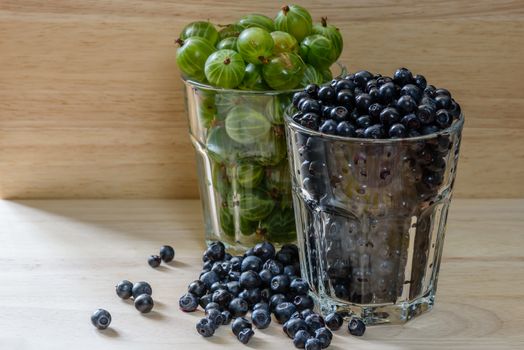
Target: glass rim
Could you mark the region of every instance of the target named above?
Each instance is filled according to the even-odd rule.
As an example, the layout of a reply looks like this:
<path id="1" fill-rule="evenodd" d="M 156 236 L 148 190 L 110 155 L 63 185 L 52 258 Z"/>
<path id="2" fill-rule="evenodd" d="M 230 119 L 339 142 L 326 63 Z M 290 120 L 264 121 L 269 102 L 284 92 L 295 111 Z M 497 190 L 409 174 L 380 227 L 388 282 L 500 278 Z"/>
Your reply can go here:
<path id="1" fill-rule="evenodd" d="M 413 142 L 431 139 L 441 136 L 454 134 L 463 129 L 464 121 L 464 115 L 462 112 L 458 119 L 452 123 L 452 125 L 447 128 L 431 134 L 414 137 L 397 138 L 387 139 L 378 139 L 364 138 L 350 137 L 328 134 L 307 128 L 299 124 L 292 119 L 290 115 L 286 112 L 284 118 L 286 127 L 309 135 L 331 140 L 336 141 L 352 142 L 381 144 L 403 142 Z"/>
<path id="2" fill-rule="evenodd" d="M 246 94 L 255 95 L 272 95 L 289 94 L 299 92 L 304 90 L 304 87 L 294 88 L 296 89 L 278 90 L 250 90 L 230 89 L 217 87 L 210 85 L 186 78 L 181 75 L 181 79 L 185 85 L 193 87 L 212 91 L 216 92 L 227 93 Z M 341 61 L 336 61 L 333 65 L 337 67 L 340 71 L 337 76 L 344 75 L 347 71 L 347 67 L 340 62 Z M 328 82 L 324 83 L 327 84 Z"/>

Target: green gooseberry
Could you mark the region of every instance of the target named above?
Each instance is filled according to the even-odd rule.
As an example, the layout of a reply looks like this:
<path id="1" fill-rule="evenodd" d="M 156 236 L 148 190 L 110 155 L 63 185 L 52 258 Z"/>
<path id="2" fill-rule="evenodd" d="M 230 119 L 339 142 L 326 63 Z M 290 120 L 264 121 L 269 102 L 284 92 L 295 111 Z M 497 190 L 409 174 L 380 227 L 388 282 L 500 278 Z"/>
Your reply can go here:
<path id="1" fill-rule="evenodd" d="M 274 30 L 274 23 L 272 19 L 267 16 L 260 14 L 251 14 L 244 16 L 238 21 L 238 25 L 245 29 L 253 27 L 258 27 L 266 30 L 270 32 Z"/>
<path id="2" fill-rule="evenodd" d="M 265 185 L 267 190 L 271 193 L 273 197 L 282 197 L 285 195 L 289 196 L 291 193 L 291 179 L 289 169 L 289 162 L 285 160 L 275 166 L 265 168 Z"/>
<path id="3" fill-rule="evenodd" d="M 177 49 L 176 56 L 176 62 L 179 69 L 186 78 L 201 81 L 205 80 L 205 64 L 207 59 L 216 49 L 205 39 L 198 37 L 192 37 L 185 40 L 179 39 L 176 42 L 181 46 Z"/>
<path id="4" fill-rule="evenodd" d="M 273 124 L 280 125 L 284 125 L 284 115 L 287 108 L 291 102 L 290 96 L 284 95 L 278 95 L 273 97 L 267 102 L 265 110 L 265 114 L 269 121 Z"/>
<path id="5" fill-rule="evenodd" d="M 235 37 L 228 37 L 223 39 L 217 43 L 216 48 L 219 50 L 227 49 L 232 50 L 236 50 L 237 40 L 237 38 Z"/>
<path id="6" fill-rule="evenodd" d="M 324 78 L 320 72 L 313 66 L 307 63 L 304 75 L 300 85 L 303 87 L 307 86 L 309 84 L 315 84 L 319 85 L 325 82 Z"/>
<path id="7" fill-rule="evenodd" d="M 205 63 L 205 76 L 212 85 L 224 88 L 229 88 L 231 89 L 237 87 L 241 82 L 244 76 L 245 64 L 240 54 L 235 51 L 225 49 L 223 50 L 218 50 L 209 56 Z"/>
<path id="8" fill-rule="evenodd" d="M 228 206 L 231 208 L 238 206 L 240 217 L 246 220 L 253 221 L 255 222 L 263 219 L 269 215 L 273 209 L 275 204 L 274 201 L 267 192 L 259 189 L 251 189 L 247 190 L 242 190 L 236 193 L 236 196 L 229 196 L 228 201 Z"/>
<path id="9" fill-rule="evenodd" d="M 342 52 L 343 48 L 343 38 L 338 28 L 332 25 L 327 25 L 327 17 L 322 17 L 321 24 L 314 24 L 312 32 L 314 34 L 319 34 L 324 36 L 331 40 L 335 53 L 335 61 L 339 58 Z"/>
<path id="10" fill-rule="evenodd" d="M 324 68 L 326 69 L 322 69 L 320 72 L 322 75 L 323 79 L 323 83 L 329 82 L 333 79 L 333 75 L 330 69 L 328 68 Z"/>
<path id="11" fill-rule="evenodd" d="M 227 133 L 233 140 L 241 144 L 249 144 L 256 143 L 266 137 L 271 127 L 270 122 L 265 117 L 265 116 L 253 109 L 244 105 L 240 105 L 235 107 L 229 112 L 225 121 L 225 125 Z"/>
<path id="12" fill-rule="evenodd" d="M 215 97 L 215 106 L 217 110 L 217 120 L 224 121 L 231 110 L 238 105 L 245 104 L 246 102 L 243 95 L 235 92 L 219 91 Z"/>
<path id="13" fill-rule="evenodd" d="M 244 28 L 238 24 L 234 23 L 236 24 L 229 24 L 223 27 L 218 33 L 219 37 L 219 41 L 220 41 L 228 37 L 238 37 Z"/>
<path id="14" fill-rule="evenodd" d="M 290 34 L 286 32 L 280 31 L 274 31 L 270 33 L 273 39 L 274 43 L 273 54 L 276 55 L 285 52 L 299 53 L 299 46 L 297 40 Z"/>
<path id="15" fill-rule="evenodd" d="M 234 178 L 237 184 L 246 189 L 253 188 L 257 187 L 260 184 L 264 177 L 264 168 L 258 164 L 253 162 L 244 162 L 239 164 L 232 170 L 233 174 L 229 174 L 230 178 Z"/>
<path id="16" fill-rule="evenodd" d="M 299 55 L 292 53 L 283 53 L 273 57 L 268 63 L 263 65 L 263 76 L 266 82 L 272 89 L 279 90 L 287 90 L 296 88 L 301 81 L 303 77 L 305 69 L 305 64 Z"/>
<path id="17" fill-rule="evenodd" d="M 282 161 L 286 157 L 287 153 L 286 142 L 283 127 L 279 126 L 275 126 L 272 132 L 268 134 L 265 138 L 254 144 L 254 149 L 250 150 L 250 152 L 246 152 L 260 164 L 264 166 L 269 166 L 276 165 Z"/>
<path id="18" fill-rule="evenodd" d="M 212 124 L 217 112 L 215 104 L 215 92 L 202 89 L 195 89 L 196 102 L 196 109 L 197 115 L 201 124 L 203 128 L 209 128 Z"/>
<path id="19" fill-rule="evenodd" d="M 226 236 L 230 238 L 234 238 L 235 234 L 235 231 L 234 218 L 228 207 L 221 207 L 219 212 L 220 224 L 222 231 Z"/>
<path id="20" fill-rule="evenodd" d="M 276 30 L 287 32 L 294 36 L 299 43 L 312 32 L 312 17 L 306 9 L 298 5 L 286 5 L 281 8 L 274 21 Z"/>
<path id="21" fill-rule="evenodd" d="M 234 160 L 238 152 L 238 146 L 228 135 L 224 126 L 217 126 L 210 129 L 206 141 L 206 147 L 208 151 L 209 156 L 215 161 L 219 163 L 226 163 L 230 160 Z"/>
<path id="22" fill-rule="evenodd" d="M 251 27 L 242 31 L 237 41 L 237 49 L 241 56 L 248 62 L 254 64 L 261 64 L 267 62 L 272 53 L 274 45 L 273 39 L 267 30 L 257 27 Z"/>
<path id="23" fill-rule="evenodd" d="M 300 47 L 300 54 L 303 59 L 308 63 L 320 69 L 327 68 L 331 66 L 335 62 L 336 58 L 336 53 L 333 47 L 331 40 L 322 35 L 314 34 L 307 37 L 301 42 Z"/>
<path id="24" fill-rule="evenodd" d="M 244 90 L 249 90 L 262 91 L 269 90 L 269 88 L 265 82 L 262 76 L 262 67 L 259 65 L 255 65 L 249 62 L 246 67 L 243 81 L 238 88 Z"/>
<path id="25" fill-rule="evenodd" d="M 240 216 L 240 230 L 241 234 L 245 236 L 248 236 L 252 235 L 256 233 L 259 221 L 253 221 L 249 220 L 244 217 Z"/>
<path id="26" fill-rule="evenodd" d="M 213 161 L 212 166 L 212 183 L 214 188 L 220 195 L 224 200 L 227 199 L 228 194 L 232 185 L 229 182 L 225 165 Z"/>
<path id="27" fill-rule="evenodd" d="M 183 40 L 193 37 L 200 37 L 205 39 L 214 46 L 218 40 L 219 36 L 218 32 L 213 24 L 208 21 L 199 21 L 193 22 L 188 24 L 181 32 L 180 37 Z"/>
<path id="28" fill-rule="evenodd" d="M 293 208 L 275 208 L 268 217 L 260 222 L 259 232 L 263 233 L 266 239 L 273 242 L 282 243 L 296 240 L 296 228 Z"/>

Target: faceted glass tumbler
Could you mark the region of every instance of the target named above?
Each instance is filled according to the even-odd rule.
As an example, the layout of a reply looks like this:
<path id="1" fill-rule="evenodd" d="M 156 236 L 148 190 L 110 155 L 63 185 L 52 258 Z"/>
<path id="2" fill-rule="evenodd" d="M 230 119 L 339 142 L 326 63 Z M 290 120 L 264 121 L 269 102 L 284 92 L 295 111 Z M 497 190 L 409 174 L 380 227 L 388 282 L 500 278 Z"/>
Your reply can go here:
<path id="1" fill-rule="evenodd" d="M 307 280 L 323 313 L 338 311 L 348 316 L 356 315 L 369 324 L 390 323 L 402 323 L 433 307 L 442 252 L 447 218 L 457 166 L 463 121 L 463 115 L 450 128 L 434 134 L 408 139 L 371 140 L 327 135 L 304 128 L 286 115 L 286 128 L 295 212 L 303 278 Z"/>
<path id="2" fill-rule="evenodd" d="M 258 242 L 267 240 L 278 246 L 285 243 L 296 241 L 296 228 L 291 193 L 291 183 L 284 128 L 284 111 L 289 106 L 293 91 L 270 91 L 264 92 L 221 89 L 186 80 L 185 85 L 186 107 L 188 112 L 190 137 L 196 152 L 197 172 L 205 223 L 205 236 L 207 242 L 221 240 L 231 250 L 241 252 L 246 250 Z"/>

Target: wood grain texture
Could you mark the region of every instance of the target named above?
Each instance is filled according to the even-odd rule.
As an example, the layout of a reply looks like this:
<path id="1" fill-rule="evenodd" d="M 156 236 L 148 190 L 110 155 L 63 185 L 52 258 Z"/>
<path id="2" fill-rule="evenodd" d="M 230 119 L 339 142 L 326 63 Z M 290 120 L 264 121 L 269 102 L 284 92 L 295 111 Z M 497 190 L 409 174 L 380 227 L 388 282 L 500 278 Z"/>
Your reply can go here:
<path id="1" fill-rule="evenodd" d="M 188 21 L 206 18 L 219 23 L 229 22 L 248 12 L 275 13 L 281 2 L 248 0 L 244 1 L 116 0 L 95 1 L 91 0 L 1 0 L 0 5 L 0 198 L 80 197 L 161 197 L 194 198 L 198 195 L 193 152 L 188 138 L 181 86 L 174 60 L 175 50 L 173 39 Z M 522 117 L 524 81 L 524 4 L 523 0 L 481 1 L 364 1 L 323 0 L 299 2 L 311 10 L 316 21 L 325 16 L 342 30 L 346 44 L 342 59 L 351 70 L 366 69 L 391 74 L 397 66 L 406 66 L 425 75 L 431 83 L 449 88 L 461 103 L 467 116 L 456 193 L 459 197 L 524 197 L 524 121 Z"/>
<path id="2" fill-rule="evenodd" d="M 204 245 L 199 201 L 147 200 L 70 200 L 34 201 L 0 201 L 0 268 L 2 311 L 0 315 L 0 348 L 12 350 L 103 349 L 217 349 L 224 345 L 229 349 L 247 349 L 232 336 L 228 327 L 221 327 L 208 341 L 197 334 L 193 326 L 202 315 L 202 311 L 187 314 L 178 310 L 178 298 L 185 290 L 187 284 L 198 276 Z M 415 350 L 440 349 L 504 350 L 524 348 L 524 314 L 522 306 L 524 295 L 524 237 L 521 230 L 524 225 L 524 200 L 485 200 L 457 199 L 452 203 L 435 307 L 432 311 L 401 326 L 371 326 L 362 338 L 349 337 L 346 330 L 337 331 L 330 349 L 381 350 L 411 349 Z M 152 314 L 140 315 L 130 303 L 118 299 L 114 292 L 114 284 L 122 279 L 150 281 L 156 305 Z M 260 350 L 292 348 L 292 343 L 274 322 L 267 330 L 257 331 L 249 347 Z M 156 251 L 161 244 L 172 244 L 176 250 L 175 263 L 151 270 L 145 258 Z M 89 322 L 90 313 L 101 306 L 112 312 L 113 322 L 111 328 L 103 332 L 95 330 Z"/>

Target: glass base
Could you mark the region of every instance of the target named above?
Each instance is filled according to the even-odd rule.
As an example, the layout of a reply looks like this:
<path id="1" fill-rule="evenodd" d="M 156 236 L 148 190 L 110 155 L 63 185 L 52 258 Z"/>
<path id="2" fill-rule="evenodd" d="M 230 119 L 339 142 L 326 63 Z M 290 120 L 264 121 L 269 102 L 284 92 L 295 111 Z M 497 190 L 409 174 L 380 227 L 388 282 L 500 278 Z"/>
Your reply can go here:
<path id="1" fill-rule="evenodd" d="M 403 324 L 417 316 L 432 309 L 434 303 L 435 293 L 434 289 L 430 289 L 426 294 L 409 302 L 402 302 L 398 304 L 353 304 L 343 303 L 329 297 L 319 297 L 312 293 L 311 294 L 319 306 L 322 314 L 325 315 L 335 311 L 341 313 L 346 320 L 352 317 L 357 317 L 361 319 L 368 325 L 391 324 Z"/>

